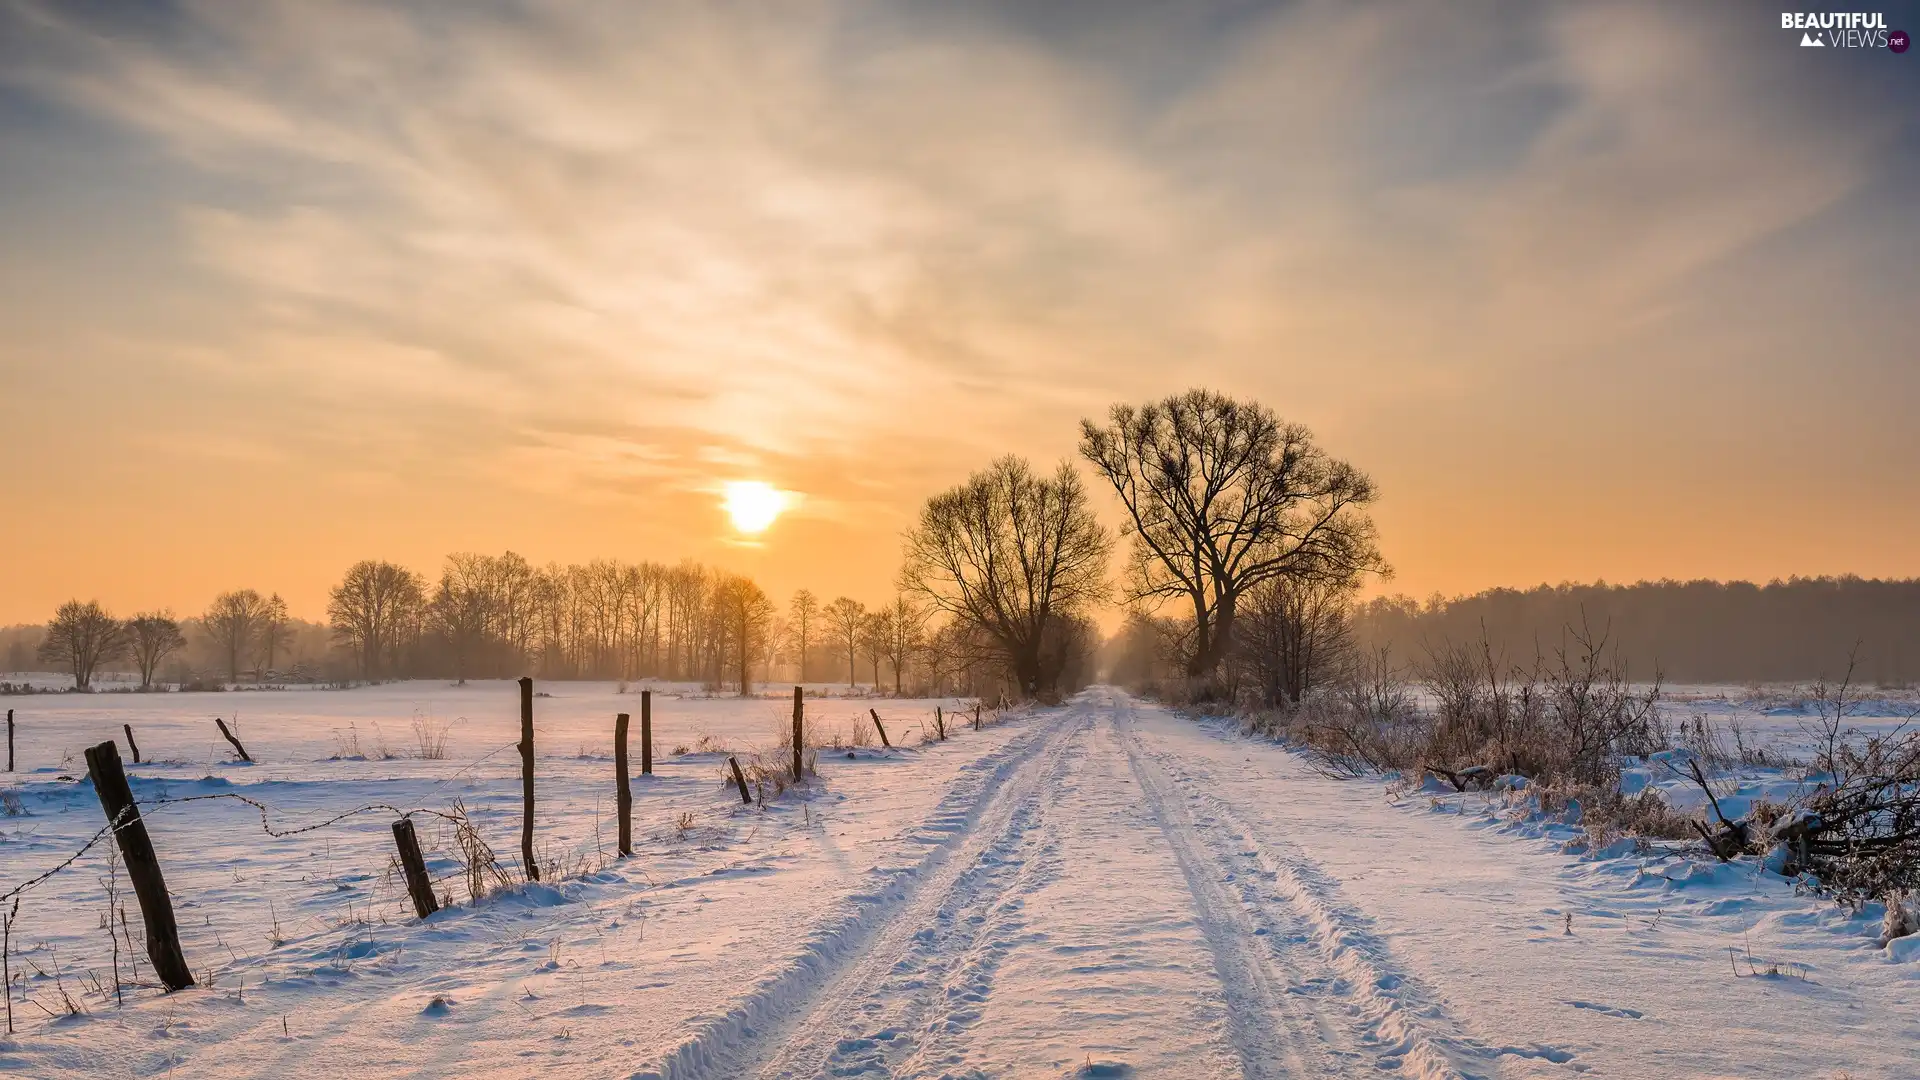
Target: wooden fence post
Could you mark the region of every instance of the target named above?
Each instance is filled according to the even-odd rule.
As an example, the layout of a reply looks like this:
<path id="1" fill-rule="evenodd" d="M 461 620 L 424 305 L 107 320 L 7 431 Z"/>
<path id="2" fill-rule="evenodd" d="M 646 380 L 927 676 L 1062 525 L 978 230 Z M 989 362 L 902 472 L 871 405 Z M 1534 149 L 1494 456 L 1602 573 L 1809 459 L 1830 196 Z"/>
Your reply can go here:
<path id="1" fill-rule="evenodd" d="M 540 881 L 540 871 L 534 856 L 533 831 L 535 805 L 533 708 L 533 681 L 530 676 L 519 679 L 521 715 L 521 737 L 518 747 L 522 760 L 523 822 L 521 842 L 521 853 L 528 881 Z"/>
<path id="2" fill-rule="evenodd" d="M 135 740 L 130 724 L 122 724 L 134 764 L 140 764 L 142 760 L 140 751 Z"/>
<path id="3" fill-rule="evenodd" d="M 144 919 L 148 955 L 156 974 L 171 992 L 195 984 L 182 952 L 176 920 L 157 856 L 131 792 L 117 748 L 110 740 L 86 749 L 85 754 L 91 778 L 110 825 L 114 826 L 115 837 Z"/>
<path id="4" fill-rule="evenodd" d="M 870 708 L 870 715 L 879 734 L 884 747 L 891 749 L 891 744 L 885 729 L 877 713 L 877 709 Z"/>
<path id="5" fill-rule="evenodd" d="M 747 786 L 746 782 L 736 757 L 730 755 L 728 760 L 731 767 L 734 779 L 738 787 L 744 804 L 752 804 L 752 798 Z"/>
<path id="6" fill-rule="evenodd" d="M 7 723 L 8 771 L 12 773 L 15 769 L 14 758 L 14 736 L 15 726 L 13 709 L 7 709 Z"/>
<path id="7" fill-rule="evenodd" d="M 616 717 L 615 730 L 616 797 L 618 823 L 618 850 L 621 857 L 632 856 L 631 825 L 632 797 L 629 774 L 628 742 L 629 714 L 620 712 Z"/>
<path id="8" fill-rule="evenodd" d="M 796 784 L 802 780 L 804 769 L 804 720 L 803 687 L 796 685 L 793 691 L 792 732 L 793 748 L 793 776 Z"/>
<path id="9" fill-rule="evenodd" d="M 642 741 L 641 758 L 641 771 L 643 775 L 652 775 L 652 755 L 653 741 L 651 727 L 651 690 L 643 690 L 641 694 L 641 737 Z"/>
<path id="10" fill-rule="evenodd" d="M 938 736 L 941 741 L 945 741 L 947 737 L 944 716 L 941 706 L 936 705 L 936 729 Z"/>
<path id="11" fill-rule="evenodd" d="M 221 718 L 216 717 L 215 722 L 221 734 L 231 745 L 242 760 L 250 764 L 253 760 L 241 743 L 224 722 Z"/>
<path id="12" fill-rule="evenodd" d="M 981 727 L 981 705 L 977 701 L 974 710 L 973 725 L 974 731 L 979 731 Z"/>
<path id="13" fill-rule="evenodd" d="M 425 865 L 413 823 L 409 817 L 403 817 L 393 823 L 392 827 L 405 879 L 418 916 L 423 919 L 440 910 Z"/>

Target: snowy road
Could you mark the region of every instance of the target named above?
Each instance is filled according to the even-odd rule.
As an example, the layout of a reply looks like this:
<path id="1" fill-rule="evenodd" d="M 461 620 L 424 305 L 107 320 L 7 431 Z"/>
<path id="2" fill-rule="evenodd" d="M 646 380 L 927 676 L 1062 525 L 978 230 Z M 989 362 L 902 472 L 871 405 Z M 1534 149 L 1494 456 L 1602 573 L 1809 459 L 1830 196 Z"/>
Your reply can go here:
<path id="1" fill-rule="evenodd" d="M 1221 800 L 1194 783 L 1192 753 L 1218 741 L 1191 725 L 1104 688 L 1089 692 L 1049 722 L 952 849 L 812 990 L 757 1026 L 755 1036 L 679 1075 L 791 1078 L 833 1076 L 1155 1075 L 1177 1077 L 1381 1075 L 1383 1070 L 1421 1077 L 1491 1075 L 1503 1051 L 1548 1060 L 1566 1055 L 1546 1046 L 1491 1049 L 1466 1036 L 1338 900 L 1323 871 L 1279 837 L 1259 836 Z"/>
<path id="2" fill-rule="evenodd" d="M 1673 889 L 1579 879 L 1535 844 L 1464 827 L 1457 818 L 1382 806 L 1374 787 L 1319 778 L 1287 753 L 1097 687 L 1042 722 L 945 851 L 846 949 L 721 1053 L 667 1071 L 671 1077 L 884 1077 L 1156 1076 L 1180 1078 L 1338 1076 L 1468 1077 L 1703 1076 L 1905 1075 L 1915 1024 L 1910 983 L 1885 996 L 1833 982 L 1737 980 L 1725 967 L 1726 897 L 1691 913 Z M 1810 1024 L 1834 1038 L 1813 1062 L 1803 1035 Z M 1874 1015 L 1892 1038 L 1858 1040 Z"/>

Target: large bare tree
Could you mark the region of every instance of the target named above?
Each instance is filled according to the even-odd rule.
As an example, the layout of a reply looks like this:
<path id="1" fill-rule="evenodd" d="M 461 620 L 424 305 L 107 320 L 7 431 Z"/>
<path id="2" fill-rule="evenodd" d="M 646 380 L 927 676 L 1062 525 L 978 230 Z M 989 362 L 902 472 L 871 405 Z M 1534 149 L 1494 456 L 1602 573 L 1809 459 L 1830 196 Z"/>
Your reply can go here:
<path id="1" fill-rule="evenodd" d="M 350 567 L 340 584 L 331 590 L 328 613 L 335 639 L 349 646 L 359 655 L 362 678 L 371 679 L 379 675 L 383 656 L 396 653 L 424 602 L 424 588 L 417 573 L 388 561 L 363 560 Z"/>
<path id="2" fill-rule="evenodd" d="M 269 602 L 253 589 L 242 589 L 218 594 L 202 617 L 202 627 L 217 649 L 227 660 L 228 682 L 237 682 L 244 661 L 251 658 L 259 637 L 269 616 Z"/>
<path id="3" fill-rule="evenodd" d="M 119 658 L 124 652 L 126 642 L 125 627 L 96 601 L 83 602 L 71 600 L 61 606 L 47 626 L 46 635 L 38 649 L 40 661 L 65 666 L 73 675 L 76 689 L 88 690 L 98 665 Z"/>
<path id="4" fill-rule="evenodd" d="M 967 481 L 928 500 L 915 527 L 907 535 L 901 586 L 928 599 L 935 607 L 980 628 L 1000 647 L 1005 665 L 1025 695 L 1050 694 L 1060 675 L 1058 650 L 1049 648 L 1049 635 L 1059 636 L 1056 620 L 1071 618 L 1103 596 L 1110 540 L 1091 510 L 1084 486 L 1070 464 L 1063 461 L 1051 476 L 1038 475 L 1025 460 L 1007 455 L 971 476 Z"/>
<path id="5" fill-rule="evenodd" d="M 1376 499 L 1376 487 L 1366 474 L 1320 449 L 1305 426 L 1282 422 L 1265 406 L 1200 389 L 1138 407 L 1114 405 L 1106 427 L 1083 420 L 1081 452 L 1113 486 L 1128 514 L 1124 532 L 1131 537 L 1129 601 L 1183 600 L 1192 607 L 1194 638 L 1185 664 L 1189 677 L 1211 676 L 1231 647 L 1235 615 L 1243 595 L 1263 582 L 1297 572 L 1349 577 L 1386 570 L 1366 508 Z"/>
<path id="6" fill-rule="evenodd" d="M 836 651 L 843 653 L 848 660 L 849 688 L 857 684 L 855 667 L 857 660 L 861 630 L 866 617 L 865 607 L 855 600 L 842 596 L 835 599 L 823 611 L 824 621 Z"/>
<path id="7" fill-rule="evenodd" d="M 185 647 L 187 642 L 179 624 L 169 611 L 140 613 L 126 621 L 125 628 L 130 652 L 139 670 L 142 690 L 151 689 L 156 671 L 167 656 Z"/>

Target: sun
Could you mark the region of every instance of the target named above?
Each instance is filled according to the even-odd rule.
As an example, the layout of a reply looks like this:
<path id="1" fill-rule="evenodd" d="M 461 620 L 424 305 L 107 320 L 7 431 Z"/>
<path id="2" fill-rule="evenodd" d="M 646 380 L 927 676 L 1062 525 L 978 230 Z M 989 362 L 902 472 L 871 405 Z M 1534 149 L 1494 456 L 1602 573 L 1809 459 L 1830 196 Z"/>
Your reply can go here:
<path id="1" fill-rule="evenodd" d="M 747 534 L 758 534 L 768 528 L 786 507 L 787 501 L 785 494 L 766 483 L 758 481 L 733 481 L 725 484 L 723 505 L 737 531 Z"/>

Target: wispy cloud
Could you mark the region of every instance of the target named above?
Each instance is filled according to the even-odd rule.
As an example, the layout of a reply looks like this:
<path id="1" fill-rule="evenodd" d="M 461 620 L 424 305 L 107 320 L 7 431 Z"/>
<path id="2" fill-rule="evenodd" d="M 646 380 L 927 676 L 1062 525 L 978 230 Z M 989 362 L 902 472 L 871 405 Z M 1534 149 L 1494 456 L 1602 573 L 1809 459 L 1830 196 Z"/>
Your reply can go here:
<path id="1" fill-rule="evenodd" d="M 1008 447 L 1052 457 L 1070 449 L 1073 420 L 1120 400 L 1210 381 L 1274 401 L 1389 478 L 1389 497 L 1416 518 L 1454 497 L 1407 492 L 1439 432 L 1499 428 L 1520 371 L 1671 362 L 1753 343 L 1721 328 L 1726 282 L 1792 282 L 1766 244 L 1859 205 L 1903 153 L 1900 114 L 1858 108 L 1859 81 L 1818 71 L 1736 11 L 1659 5 L 1328 4 L 1169 9 L 1121 4 L 1037 11 L 1002 5 L 607 3 L 450 4 L 208 3 L 105 18 L 63 5 L 15 0 L 0 13 L 13 38 L 4 85 L 155 149 L 191 172 L 174 206 L 181 264 L 204 276 L 221 318 L 151 346 L 190 381 L 254 384 L 309 426 L 309 468 L 356 479 L 385 475 L 364 426 L 407 426 L 414 448 L 478 491 L 503 482 L 593 503 L 649 492 L 704 492 L 716 473 L 768 471 L 853 542 L 838 558 L 840 581 L 862 580 L 924 491 Z M 1457 435 L 1511 478 L 1583 464 L 1537 430 L 1525 446 Z M 1395 552 L 1415 586 L 1478 584 L 1445 559 Z M 1906 380 L 1870 345 L 1862 378 Z M 1782 338 L 1805 332 L 1802 319 L 1778 312 Z"/>

